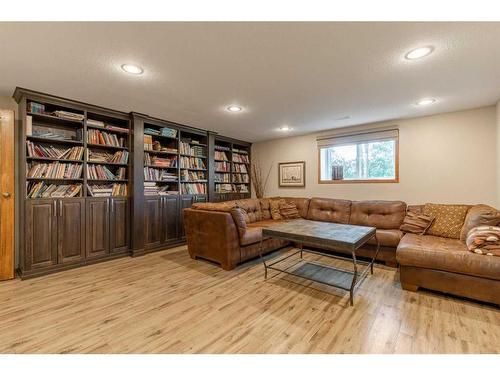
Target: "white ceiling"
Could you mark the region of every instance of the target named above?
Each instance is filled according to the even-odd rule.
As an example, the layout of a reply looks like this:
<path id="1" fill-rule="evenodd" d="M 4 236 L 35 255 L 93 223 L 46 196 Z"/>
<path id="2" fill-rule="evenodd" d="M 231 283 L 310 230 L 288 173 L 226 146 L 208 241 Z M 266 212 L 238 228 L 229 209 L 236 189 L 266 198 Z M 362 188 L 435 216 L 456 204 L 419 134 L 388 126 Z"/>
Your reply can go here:
<path id="1" fill-rule="evenodd" d="M 0 23 L 0 95 L 12 95 L 14 88 L 18 86 L 124 111 L 135 111 L 202 128 L 214 130 L 226 135 L 254 142 L 274 138 L 363 123 L 433 114 L 493 104 L 500 99 L 500 23 L 275 23 Z M 404 60 L 404 54 L 415 47 L 435 45 L 434 54 L 417 61 Z M 129 76 L 119 68 L 122 63 L 136 63 L 146 71 L 142 76 Z M 414 106 L 415 101 L 424 97 L 436 97 L 437 103 L 423 108 Z M 242 113 L 230 113 L 224 109 L 230 104 L 239 104 L 245 108 Z M 293 132 L 286 134 L 275 130 L 284 125 L 292 126 Z"/>

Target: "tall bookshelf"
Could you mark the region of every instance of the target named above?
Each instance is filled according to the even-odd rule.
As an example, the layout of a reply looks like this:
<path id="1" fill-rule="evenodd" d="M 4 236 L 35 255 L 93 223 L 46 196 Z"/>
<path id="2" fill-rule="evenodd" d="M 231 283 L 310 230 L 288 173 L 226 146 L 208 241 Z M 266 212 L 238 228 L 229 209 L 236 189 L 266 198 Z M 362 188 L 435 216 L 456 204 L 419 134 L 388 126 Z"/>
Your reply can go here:
<path id="1" fill-rule="evenodd" d="M 250 198 L 251 194 L 251 144 L 220 136 L 214 136 L 213 169 L 213 182 L 212 180 L 213 191 L 211 201 L 225 201 L 229 200 Z"/>
<path id="2" fill-rule="evenodd" d="M 21 198 L 17 218 L 20 236 L 19 241 L 20 257 L 19 261 L 21 277 L 25 278 L 123 256 L 128 254 L 130 233 L 129 190 L 129 175 L 132 168 L 128 157 L 131 134 L 129 114 L 25 89 L 17 88 L 13 96 L 19 104 L 19 125 L 16 129 L 18 146 L 19 174 L 18 192 Z"/>

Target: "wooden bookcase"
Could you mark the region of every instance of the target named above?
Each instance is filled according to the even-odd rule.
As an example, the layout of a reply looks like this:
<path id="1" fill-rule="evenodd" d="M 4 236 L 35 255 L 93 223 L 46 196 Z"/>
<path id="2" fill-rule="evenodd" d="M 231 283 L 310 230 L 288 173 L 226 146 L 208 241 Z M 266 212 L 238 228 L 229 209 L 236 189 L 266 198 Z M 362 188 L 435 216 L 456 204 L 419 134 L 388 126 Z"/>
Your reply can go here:
<path id="1" fill-rule="evenodd" d="M 213 177 L 211 180 L 211 201 L 218 202 L 239 199 L 251 198 L 251 144 L 222 136 L 215 135 L 213 138 Z"/>
<path id="2" fill-rule="evenodd" d="M 19 124 L 16 128 L 19 209 L 16 220 L 19 228 L 20 273 L 23 279 L 128 255 L 136 256 L 185 243 L 182 211 L 197 202 L 250 198 L 250 143 L 221 136 L 214 132 L 203 130 L 134 112 L 126 113 L 17 87 L 14 96 L 19 106 Z M 79 185 L 79 190 L 71 197 L 58 197 L 28 194 L 36 183 L 47 185 Z M 224 144 L 227 148 L 228 180 L 232 190 L 221 194 L 217 187 L 220 173 L 216 169 L 215 154 Z M 27 144 L 56 149 L 56 155 L 43 155 L 28 153 Z M 80 146 L 81 154 L 78 158 L 63 159 L 57 150 Z M 45 167 L 32 168 L 40 163 L 60 167 L 59 174 L 44 176 Z M 76 175 L 62 174 L 62 166 L 71 166 Z M 65 117 L 55 111 L 69 112 L 72 118 Z M 238 191 L 238 187 L 248 187 L 248 192 Z M 236 171 L 243 165 L 247 173 Z"/>

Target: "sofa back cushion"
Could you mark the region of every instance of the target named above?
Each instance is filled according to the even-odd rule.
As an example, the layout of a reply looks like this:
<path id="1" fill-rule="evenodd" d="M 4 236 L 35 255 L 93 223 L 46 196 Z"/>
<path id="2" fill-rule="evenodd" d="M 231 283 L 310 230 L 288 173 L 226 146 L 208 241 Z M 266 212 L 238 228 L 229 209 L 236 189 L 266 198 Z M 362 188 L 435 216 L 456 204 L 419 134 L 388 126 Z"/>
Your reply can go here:
<path id="1" fill-rule="evenodd" d="M 351 204 L 351 200 L 346 200 L 322 198 L 312 198 L 309 207 L 307 219 L 321 221 L 346 224 L 349 223 Z"/>
<path id="2" fill-rule="evenodd" d="M 310 199 L 306 198 L 285 197 L 281 199 L 284 199 L 286 203 L 294 203 L 297 207 L 299 214 L 303 219 L 307 218 L 310 201 Z"/>
<path id="3" fill-rule="evenodd" d="M 209 211 L 230 212 L 231 209 L 237 206 L 236 201 L 228 201 L 224 202 L 219 202 L 215 203 L 211 202 L 207 203 L 195 203 L 190 207 L 193 209 L 204 210 Z"/>
<path id="4" fill-rule="evenodd" d="M 406 214 L 406 203 L 401 201 L 388 201 L 373 200 L 369 201 L 352 201 L 351 206 L 350 224 L 375 227 L 379 229 L 399 229 L 403 221 Z"/>
<path id="5" fill-rule="evenodd" d="M 475 227 L 486 225 L 487 226 L 500 226 L 500 211 L 490 206 L 482 204 L 478 204 L 470 208 L 465 218 L 465 221 L 460 234 L 460 240 L 465 242 L 469 231 Z"/>
<path id="6" fill-rule="evenodd" d="M 260 201 L 260 206 L 261 210 L 262 220 L 268 220 L 272 218 L 270 208 L 270 203 L 271 199 L 269 198 L 261 198 Z"/>
<path id="7" fill-rule="evenodd" d="M 426 203 L 423 210 L 423 213 L 434 217 L 435 220 L 426 232 L 426 234 L 446 238 L 459 239 L 461 231 L 469 206 L 465 205 L 449 204 L 440 204 Z"/>
<path id="8" fill-rule="evenodd" d="M 251 223 L 262 220 L 262 217 L 260 205 L 260 199 L 245 199 L 241 200 L 234 201 L 236 206 L 242 208 L 245 212 L 245 219 L 247 223 Z"/>

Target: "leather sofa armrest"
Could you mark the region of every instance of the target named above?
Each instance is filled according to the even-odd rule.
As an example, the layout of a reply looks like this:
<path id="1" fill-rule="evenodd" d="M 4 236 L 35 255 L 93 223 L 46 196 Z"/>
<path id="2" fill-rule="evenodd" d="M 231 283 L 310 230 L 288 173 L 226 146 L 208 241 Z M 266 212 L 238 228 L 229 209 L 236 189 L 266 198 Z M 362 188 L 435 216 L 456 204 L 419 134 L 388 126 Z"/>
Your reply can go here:
<path id="1" fill-rule="evenodd" d="M 237 264 L 241 262 L 241 256 L 239 242 L 239 234 L 233 218 L 229 212 L 209 211 L 188 208 L 183 211 L 185 229 L 189 254 L 194 260 L 198 257 L 206 259 L 220 263 L 223 269 L 228 270 L 234 269 Z"/>

